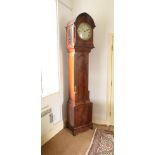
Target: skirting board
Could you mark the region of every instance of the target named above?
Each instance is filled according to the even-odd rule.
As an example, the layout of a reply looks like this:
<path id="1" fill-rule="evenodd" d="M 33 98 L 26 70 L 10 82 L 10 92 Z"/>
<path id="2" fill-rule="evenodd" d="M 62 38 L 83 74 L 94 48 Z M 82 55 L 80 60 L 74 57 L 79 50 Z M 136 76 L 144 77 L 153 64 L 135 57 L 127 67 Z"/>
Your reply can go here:
<path id="1" fill-rule="evenodd" d="M 94 119 L 91 121 L 95 124 L 104 125 L 106 124 L 107 126 L 108 124 L 107 120 L 105 120 Z"/>
<path id="2" fill-rule="evenodd" d="M 61 121 L 53 125 L 52 130 L 42 137 L 41 138 L 41 146 L 45 144 L 47 142 L 59 132 L 64 128 L 64 125 L 63 121 Z"/>
<path id="3" fill-rule="evenodd" d="M 96 124 L 101 125 L 105 125 L 109 126 L 110 125 L 114 125 L 109 122 L 111 121 L 106 120 L 96 120 L 98 119 L 95 120 L 94 118 L 93 123 Z"/>

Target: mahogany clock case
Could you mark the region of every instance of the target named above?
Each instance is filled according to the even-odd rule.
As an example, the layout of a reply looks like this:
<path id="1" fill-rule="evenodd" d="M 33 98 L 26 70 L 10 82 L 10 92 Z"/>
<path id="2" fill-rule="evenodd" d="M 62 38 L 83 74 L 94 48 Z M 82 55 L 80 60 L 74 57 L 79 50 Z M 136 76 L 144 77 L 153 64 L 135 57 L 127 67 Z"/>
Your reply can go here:
<path id="1" fill-rule="evenodd" d="M 68 23 L 66 29 L 66 46 L 68 50 L 68 55 L 69 85 L 69 97 L 67 105 L 67 127 L 71 129 L 73 133 L 73 135 L 75 135 L 79 132 L 81 132 L 93 127 L 92 122 L 92 109 L 93 105 L 89 98 L 88 81 L 88 77 L 89 57 L 89 53 L 94 46 L 93 41 L 93 30 L 95 26 L 94 22 L 90 15 L 86 13 L 82 13 L 74 20 Z M 82 23 L 86 23 L 90 25 L 92 29 L 92 34 L 89 40 L 82 40 L 78 35 L 78 31 L 77 33 L 78 26 Z"/>

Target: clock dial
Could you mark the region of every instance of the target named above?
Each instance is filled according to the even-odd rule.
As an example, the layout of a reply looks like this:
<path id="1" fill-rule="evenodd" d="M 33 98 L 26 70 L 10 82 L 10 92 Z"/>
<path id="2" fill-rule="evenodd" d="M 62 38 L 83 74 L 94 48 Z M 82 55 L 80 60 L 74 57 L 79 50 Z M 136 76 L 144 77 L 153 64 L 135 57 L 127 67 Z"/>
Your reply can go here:
<path id="1" fill-rule="evenodd" d="M 92 34 L 92 29 L 90 25 L 86 23 L 81 23 L 79 26 L 77 31 L 79 36 L 82 40 L 89 40 L 91 38 Z"/>

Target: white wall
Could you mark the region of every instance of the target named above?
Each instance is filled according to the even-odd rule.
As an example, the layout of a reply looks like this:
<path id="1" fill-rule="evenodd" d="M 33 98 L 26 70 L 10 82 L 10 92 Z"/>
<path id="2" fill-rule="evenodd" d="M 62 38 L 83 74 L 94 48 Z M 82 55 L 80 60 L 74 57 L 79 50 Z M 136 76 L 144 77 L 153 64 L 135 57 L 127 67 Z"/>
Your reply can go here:
<path id="1" fill-rule="evenodd" d="M 113 8 L 113 0 L 73 0 L 73 18 L 74 18 L 79 14 L 83 12 L 87 12 L 94 20 L 96 27 L 94 30 L 94 43 L 95 47 L 90 54 L 89 69 L 89 82 L 90 98 L 93 103 L 94 103 L 93 108 L 93 122 L 96 123 L 103 124 L 106 122 L 107 116 L 106 111 L 107 113 L 107 106 L 106 108 L 107 99 L 106 101 L 107 95 L 107 62 L 108 42 L 108 34 L 114 31 L 114 26 L 113 24 L 114 20 L 113 13 L 114 15 Z"/>
<path id="2" fill-rule="evenodd" d="M 51 108 L 54 116 L 54 122 L 52 123 L 50 123 L 49 114 L 43 117 L 42 118 L 41 122 L 42 126 L 42 145 L 45 143 L 63 128 L 63 120 L 66 120 L 66 113 L 67 109 L 66 108 L 68 97 L 68 68 L 67 59 L 66 40 L 65 25 L 66 27 L 68 21 L 72 18 L 72 11 L 71 0 L 59 0 L 57 4 L 58 17 L 58 21 L 59 41 L 58 47 L 59 57 L 59 65 L 60 73 L 59 71 L 60 87 L 60 91 L 58 92 L 45 97 L 42 97 L 42 101 L 41 107 L 43 112 L 46 109 Z"/>
<path id="3" fill-rule="evenodd" d="M 66 112 L 67 114 L 67 110 L 68 92 L 68 53 L 66 47 L 66 30 L 65 28 L 67 24 L 72 18 L 72 5 L 71 0 L 59 0 L 58 7 L 58 13 L 59 31 L 59 43 L 60 61 L 60 92 L 61 96 L 62 110 L 62 115 L 64 122 L 67 118 L 65 117 L 67 117 Z"/>

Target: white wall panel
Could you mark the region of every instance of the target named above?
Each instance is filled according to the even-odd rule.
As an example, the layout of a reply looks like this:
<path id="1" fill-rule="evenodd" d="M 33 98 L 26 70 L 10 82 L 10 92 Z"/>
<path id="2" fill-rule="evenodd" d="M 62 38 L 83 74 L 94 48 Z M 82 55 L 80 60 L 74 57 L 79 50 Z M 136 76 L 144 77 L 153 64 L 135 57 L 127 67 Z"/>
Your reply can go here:
<path id="1" fill-rule="evenodd" d="M 107 64 L 108 44 L 108 35 L 114 31 L 113 26 L 113 0 L 95 0 L 97 1 L 91 0 L 73 0 L 73 16 L 74 18 L 79 14 L 83 12 L 87 12 L 93 18 L 96 25 L 96 27 L 94 30 L 94 44 L 95 48 L 91 51 L 89 59 L 89 82 L 90 98 L 93 103 L 94 103 L 93 108 L 93 122 L 102 124 L 106 122 L 107 116 L 106 114 L 107 110 L 106 104 L 107 102 Z"/>

